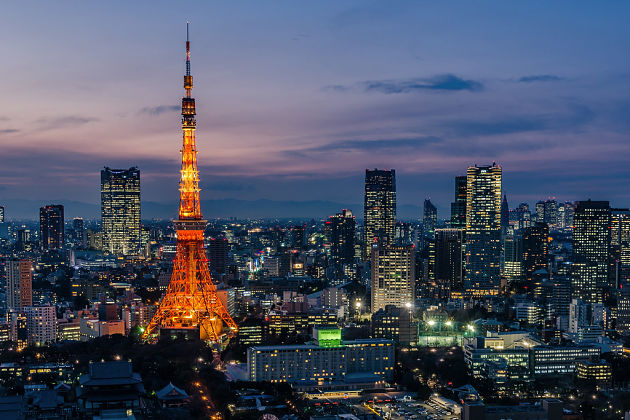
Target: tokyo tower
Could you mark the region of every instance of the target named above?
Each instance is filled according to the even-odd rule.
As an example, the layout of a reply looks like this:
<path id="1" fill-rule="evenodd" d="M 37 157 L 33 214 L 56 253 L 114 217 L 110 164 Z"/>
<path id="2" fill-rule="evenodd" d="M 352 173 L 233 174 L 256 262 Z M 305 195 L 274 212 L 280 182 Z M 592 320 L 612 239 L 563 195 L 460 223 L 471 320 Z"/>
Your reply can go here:
<path id="1" fill-rule="evenodd" d="M 179 217 L 174 223 L 177 233 L 177 246 L 172 275 L 167 291 L 160 303 L 157 311 L 143 334 L 143 339 L 153 339 L 159 336 L 179 336 L 192 337 L 219 342 L 226 330 L 229 336 L 237 331 L 236 324 L 217 295 L 217 290 L 211 279 L 204 247 L 204 230 L 207 222 L 201 216 L 199 178 L 195 140 L 196 120 L 195 100 L 191 95 L 193 84 L 193 79 L 190 73 L 190 46 L 187 23 L 186 60 L 186 73 L 184 77 L 185 95 L 182 99 L 182 125 L 183 137 L 180 191 Z"/>

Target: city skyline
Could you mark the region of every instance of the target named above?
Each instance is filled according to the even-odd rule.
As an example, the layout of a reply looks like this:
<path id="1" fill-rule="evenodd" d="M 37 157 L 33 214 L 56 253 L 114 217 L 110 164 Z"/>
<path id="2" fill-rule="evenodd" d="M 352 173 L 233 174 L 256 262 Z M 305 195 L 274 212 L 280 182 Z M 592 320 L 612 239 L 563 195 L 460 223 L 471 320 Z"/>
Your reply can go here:
<path id="1" fill-rule="evenodd" d="M 20 219 L 14 210 L 37 197 L 31 219 L 42 204 L 65 204 L 69 217 L 89 215 L 72 212 L 72 201 L 98 208 L 98 178 L 101 167 L 139 167 L 143 174 L 143 200 L 165 206 L 167 218 L 176 212 L 177 162 L 172 153 L 178 146 L 176 88 L 183 66 L 171 57 L 182 56 L 176 41 L 187 17 L 199 48 L 196 70 L 204 103 L 198 121 L 204 133 L 199 140 L 202 201 L 217 201 L 217 214 L 209 207 L 207 217 L 218 216 L 222 200 L 325 201 L 347 204 L 359 215 L 365 168 L 396 169 L 399 207 L 418 206 L 428 197 L 438 208 L 438 218 L 448 218 L 454 176 L 464 174 L 468 166 L 496 161 L 504 167 L 504 190 L 513 205 L 554 196 L 561 200 L 607 199 L 617 208 L 630 205 L 624 186 L 630 174 L 625 167 L 627 118 L 626 92 L 628 59 L 623 52 L 626 29 L 621 18 L 629 5 L 616 4 L 604 9 L 584 3 L 569 9 L 566 3 L 546 6 L 540 14 L 535 3 L 508 7 L 492 4 L 477 8 L 463 4 L 446 11 L 446 6 L 403 2 L 392 5 L 351 2 L 316 6 L 277 3 L 269 8 L 193 4 L 175 12 L 163 2 L 147 12 L 142 5 L 117 3 L 106 11 L 92 5 L 8 6 L 1 32 L 7 40 L 19 33 L 20 42 L 4 44 L 3 55 L 13 58 L 0 73 L 0 91 L 15 105 L 0 112 L 0 143 L 7 158 L 0 171 L 0 199 L 9 219 Z M 20 110 L 29 101 L 27 117 Z M 440 15 L 450 18 L 437 25 Z"/>

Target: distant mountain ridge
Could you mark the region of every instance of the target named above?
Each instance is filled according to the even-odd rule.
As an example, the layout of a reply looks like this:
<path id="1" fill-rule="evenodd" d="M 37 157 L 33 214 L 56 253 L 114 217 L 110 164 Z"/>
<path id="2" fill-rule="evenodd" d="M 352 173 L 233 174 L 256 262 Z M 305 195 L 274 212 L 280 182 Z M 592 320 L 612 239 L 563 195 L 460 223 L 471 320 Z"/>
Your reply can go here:
<path id="1" fill-rule="evenodd" d="M 227 199 L 218 200 L 202 200 L 202 213 L 207 219 L 232 217 L 239 218 L 308 218 L 321 219 L 339 212 L 344 208 L 352 210 L 357 219 L 363 219 L 363 204 L 342 203 L 322 200 L 302 201 L 279 201 L 263 199 L 253 200 Z M 39 207 L 52 203 L 64 205 L 66 220 L 76 217 L 82 217 L 86 219 L 100 219 L 100 204 L 89 203 L 71 200 L 7 200 L 0 201 L 0 205 L 4 205 L 7 220 L 39 220 Z M 176 217 L 178 206 L 178 202 L 165 203 L 142 201 L 142 219 L 172 219 Z M 402 220 L 419 219 L 421 212 L 421 206 L 404 204 L 398 206 L 398 218 Z"/>

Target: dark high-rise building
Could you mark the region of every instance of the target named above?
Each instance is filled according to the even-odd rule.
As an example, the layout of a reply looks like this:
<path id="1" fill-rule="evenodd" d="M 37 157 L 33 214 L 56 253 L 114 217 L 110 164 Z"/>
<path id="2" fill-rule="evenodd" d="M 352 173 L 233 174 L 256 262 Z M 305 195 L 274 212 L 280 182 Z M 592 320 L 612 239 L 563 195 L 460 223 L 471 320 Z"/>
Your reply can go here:
<path id="1" fill-rule="evenodd" d="M 396 187 L 395 170 L 366 170 L 365 179 L 364 214 L 364 242 L 363 255 L 364 259 L 370 259 L 372 247 L 377 243 L 380 246 L 386 246 L 394 243 L 396 217 Z"/>
<path id="2" fill-rule="evenodd" d="M 435 264 L 434 273 L 436 284 L 447 284 L 450 290 L 462 291 L 463 287 L 463 229 L 458 229 L 451 228 L 447 229 L 435 229 Z"/>
<path id="3" fill-rule="evenodd" d="M 141 215 L 140 192 L 140 171 L 136 166 L 128 169 L 113 169 L 106 167 L 101 171 L 101 210 L 103 237 L 103 250 L 113 254 L 128 255 L 137 255 L 141 248 Z"/>
<path id="4" fill-rule="evenodd" d="M 86 231 L 84 225 L 84 220 L 78 216 L 73 219 L 73 235 L 76 246 L 86 247 L 87 243 L 87 236 Z"/>
<path id="5" fill-rule="evenodd" d="M 558 223 L 558 207 L 557 200 L 549 199 L 544 201 L 540 201 L 536 203 L 536 221 L 546 223 L 551 226 L 555 227 Z"/>
<path id="6" fill-rule="evenodd" d="M 610 257 L 609 284 L 615 288 L 624 287 L 630 287 L 630 209 L 611 209 L 611 236 Z"/>
<path id="7" fill-rule="evenodd" d="M 547 269 L 548 255 L 548 245 L 549 229 L 547 224 L 542 222 L 537 222 L 533 225 L 522 230 L 522 261 L 523 273 L 528 281 L 532 282 L 534 272 Z"/>
<path id="8" fill-rule="evenodd" d="M 412 223 L 402 222 L 397 222 L 395 226 L 395 241 L 396 245 L 405 245 L 414 243 L 415 241 L 416 226 Z"/>
<path id="9" fill-rule="evenodd" d="M 505 236 L 507 229 L 509 225 L 509 208 L 507 198 L 508 197 L 504 194 L 502 203 L 501 204 L 501 235 L 502 241 Z"/>
<path id="10" fill-rule="evenodd" d="M 64 243 L 64 207 L 61 205 L 49 205 L 40 208 L 40 244 L 42 250 L 59 249 L 63 247 Z"/>
<path id="11" fill-rule="evenodd" d="M 502 275 L 506 278 L 508 282 L 522 279 L 523 274 L 522 261 L 522 236 L 514 233 L 514 230 L 510 228 L 504 238 L 503 244 L 504 250 L 503 272 Z"/>
<path id="12" fill-rule="evenodd" d="M 306 226 L 302 225 L 291 226 L 291 234 L 293 242 L 292 242 L 294 247 L 296 248 L 300 248 L 300 249 L 304 246 L 305 242 L 305 227 Z"/>
<path id="13" fill-rule="evenodd" d="M 413 318 L 413 314 L 411 308 L 403 307 L 403 308 L 391 305 L 387 305 L 385 308 L 381 308 L 376 312 L 372 314 L 371 321 L 371 333 L 373 338 L 385 338 L 394 340 L 398 346 L 412 346 L 416 345 L 418 337 L 418 327 L 417 323 Z"/>
<path id="14" fill-rule="evenodd" d="M 609 253 L 611 238 L 610 228 L 611 224 L 611 213 L 608 201 L 593 201 L 589 200 L 577 202 L 574 217 L 573 244 L 573 271 L 572 275 L 573 297 L 588 303 L 603 303 L 603 289 L 608 283 Z"/>
<path id="15" fill-rule="evenodd" d="M 526 203 L 520 203 L 518 207 L 510 211 L 510 220 L 514 221 L 514 229 L 518 230 L 522 229 L 531 225 L 532 222 L 531 217 L 531 213 L 529 209 L 529 205 Z"/>
<path id="16" fill-rule="evenodd" d="M 569 202 L 559 203 L 557 210 L 557 226 L 562 229 L 569 228 L 573 227 L 574 207 L 573 203 Z"/>
<path id="17" fill-rule="evenodd" d="M 428 248 L 428 244 L 434 239 L 436 226 L 437 226 L 437 208 L 433 205 L 429 199 L 425 199 L 424 204 L 423 210 L 422 229 L 422 243 L 421 247 L 424 252 Z"/>
<path id="18" fill-rule="evenodd" d="M 4 223 L 5 219 L 5 208 L 4 206 L 0 206 L 0 223 Z"/>
<path id="19" fill-rule="evenodd" d="M 466 225 L 466 211 L 467 189 L 467 176 L 457 176 L 455 179 L 455 201 L 451 203 L 451 227 L 461 229 L 465 229 Z"/>
<path id="20" fill-rule="evenodd" d="M 330 254 L 333 264 L 337 265 L 354 263 L 355 228 L 356 224 L 355 218 L 350 210 L 344 209 L 339 213 L 329 217 L 325 224 L 325 228 L 326 240 L 330 250 Z"/>
<path id="21" fill-rule="evenodd" d="M 29 229 L 17 229 L 17 237 L 16 246 L 17 250 L 24 251 L 29 251 L 31 247 L 31 233 Z"/>
<path id="22" fill-rule="evenodd" d="M 227 272 L 227 268 L 229 261 L 229 245 L 228 240 L 224 237 L 219 237 L 209 239 L 208 248 L 209 264 L 211 272 L 218 274 L 224 274 Z"/>
<path id="23" fill-rule="evenodd" d="M 470 296 L 480 296 L 495 295 L 499 293 L 500 286 L 501 240 L 501 208 L 502 168 L 494 163 L 490 166 L 473 166 L 468 168 L 467 183 L 466 228 L 466 271 L 465 286 L 466 294 Z"/>

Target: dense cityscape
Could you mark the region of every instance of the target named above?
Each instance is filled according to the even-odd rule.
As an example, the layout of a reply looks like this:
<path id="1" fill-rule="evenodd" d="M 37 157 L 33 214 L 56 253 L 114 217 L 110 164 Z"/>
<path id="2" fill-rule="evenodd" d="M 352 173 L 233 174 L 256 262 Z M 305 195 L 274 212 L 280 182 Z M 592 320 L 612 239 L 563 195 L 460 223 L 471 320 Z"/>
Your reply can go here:
<path id="1" fill-rule="evenodd" d="M 196 106 L 191 65 L 191 37 L 187 23 L 181 121 L 181 143 L 172 142 L 173 157 L 180 151 L 179 198 L 171 220 L 143 217 L 143 167 L 132 160 L 124 167 L 112 167 L 104 160 L 100 169 L 100 218 L 67 216 L 65 202 L 49 202 L 39 207 L 39 221 L 26 218 L 0 199 L 0 419 L 306 419 L 553 420 L 630 419 L 630 210 L 604 196 L 568 200 L 543 194 L 531 202 L 514 202 L 504 188 L 504 176 L 512 169 L 498 161 L 471 161 L 450 175 L 450 209 L 420 198 L 421 212 L 413 219 L 397 215 L 397 182 L 407 176 L 393 168 L 365 168 L 362 206 L 342 209 L 319 218 L 217 218 L 202 207 L 200 179 L 213 176 L 198 167 Z"/>

